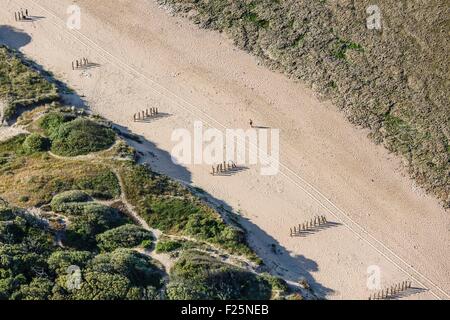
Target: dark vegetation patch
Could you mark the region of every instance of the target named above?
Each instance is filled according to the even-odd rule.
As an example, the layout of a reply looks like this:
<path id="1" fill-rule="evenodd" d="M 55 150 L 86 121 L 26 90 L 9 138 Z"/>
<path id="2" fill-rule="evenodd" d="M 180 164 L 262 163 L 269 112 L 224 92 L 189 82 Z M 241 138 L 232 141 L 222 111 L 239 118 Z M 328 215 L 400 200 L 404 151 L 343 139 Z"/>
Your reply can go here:
<path id="1" fill-rule="evenodd" d="M 0 300 L 8 299 L 19 300 L 74 299 L 86 300 L 107 299 L 116 299 L 120 300 L 129 299 L 135 300 L 159 298 L 159 291 L 161 287 L 162 272 L 150 258 L 131 250 L 123 249 L 118 249 L 106 254 L 98 254 L 96 250 L 79 251 L 77 247 L 67 245 L 63 248 L 56 246 L 54 239 L 54 231 L 49 228 L 46 222 L 23 211 L 8 206 L 1 202 L 0 207 Z M 80 282 L 80 287 L 75 288 L 70 285 L 76 283 L 70 279 L 71 269 L 75 266 L 79 268 Z"/>
<path id="2" fill-rule="evenodd" d="M 286 283 L 277 283 L 273 280 L 269 281 L 267 277 L 260 276 L 219 261 L 212 257 L 206 254 L 193 251 L 186 251 L 179 259 L 173 267 L 170 274 L 172 280 L 167 288 L 168 298 L 176 300 L 263 300 L 270 299 L 273 294 L 273 290 L 277 290 L 278 286 L 283 288 L 287 291 L 288 289 Z"/>
<path id="3" fill-rule="evenodd" d="M 156 252 L 159 253 L 167 253 L 175 251 L 183 247 L 183 243 L 179 241 L 169 240 L 165 240 L 167 241 L 159 241 L 156 246 Z"/>
<path id="4" fill-rule="evenodd" d="M 49 136 L 52 142 L 51 150 L 56 154 L 62 156 L 72 156 L 85 155 L 94 152 L 104 150 L 112 146 L 116 138 L 115 132 L 111 129 L 106 127 L 91 120 L 82 118 L 78 118 L 74 120 L 60 124 L 57 130 L 50 129 L 50 134 Z"/>

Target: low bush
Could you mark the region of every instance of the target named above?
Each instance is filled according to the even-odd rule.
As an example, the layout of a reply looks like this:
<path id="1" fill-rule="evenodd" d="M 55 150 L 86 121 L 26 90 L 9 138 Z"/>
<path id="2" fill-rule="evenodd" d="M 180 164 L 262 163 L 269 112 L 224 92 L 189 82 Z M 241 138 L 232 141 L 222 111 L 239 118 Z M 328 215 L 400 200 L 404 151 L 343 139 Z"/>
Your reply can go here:
<path id="1" fill-rule="evenodd" d="M 143 241 L 150 241 L 154 238 L 151 232 L 144 229 L 135 225 L 127 224 L 107 231 L 97 236 L 97 240 L 98 246 L 102 251 L 110 252 L 115 250 L 119 248 L 133 248 L 141 245 Z"/>
<path id="2" fill-rule="evenodd" d="M 51 135 L 52 143 L 52 152 L 61 156 L 72 156 L 85 155 L 94 152 L 100 151 L 109 148 L 115 142 L 116 136 L 113 130 L 88 119 L 78 118 L 77 119 L 60 125 L 58 130 L 53 134 Z"/>

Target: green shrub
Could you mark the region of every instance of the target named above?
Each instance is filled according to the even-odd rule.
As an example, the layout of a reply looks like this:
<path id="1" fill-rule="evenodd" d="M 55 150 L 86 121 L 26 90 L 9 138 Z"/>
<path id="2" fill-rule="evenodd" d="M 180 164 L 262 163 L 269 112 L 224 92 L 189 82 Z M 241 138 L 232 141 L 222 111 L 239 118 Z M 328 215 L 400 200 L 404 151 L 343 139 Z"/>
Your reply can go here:
<path id="1" fill-rule="evenodd" d="M 80 250 L 92 250 L 96 248 L 96 236 L 112 228 L 115 228 L 127 222 L 127 221 L 116 209 L 95 203 L 69 203 L 65 209 L 64 213 L 70 215 L 70 223 L 66 231 L 66 236 L 65 243 L 68 245 Z"/>
<path id="2" fill-rule="evenodd" d="M 40 135 L 36 133 L 31 133 L 33 134 L 28 135 L 23 143 L 23 149 L 27 154 L 31 154 L 40 152 L 44 151 L 48 149 L 48 140 Z"/>
<path id="3" fill-rule="evenodd" d="M 77 183 L 79 189 L 85 190 L 93 197 L 99 199 L 103 199 L 107 200 L 115 198 L 119 196 L 121 192 L 120 185 L 116 175 L 110 170 L 106 170 L 95 176 L 91 177 L 84 177 L 80 179 Z"/>
<path id="4" fill-rule="evenodd" d="M 159 253 L 165 253 L 174 251 L 182 247 L 182 243 L 181 243 L 178 241 L 173 241 L 167 240 L 169 241 L 161 241 L 156 244 L 156 252 Z"/>
<path id="5" fill-rule="evenodd" d="M 154 241 L 149 240 L 146 240 L 142 241 L 142 242 L 140 246 L 146 250 L 150 250 L 152 248 L 153 242 Z"/>
<path id="6" fill-rule="evenodd" d="M 71 190 L 73 191 L 69 191 L 63 192 L 57 195 L 52 199 L 51 204 L 52 210 L 56 212 L 63 212 L 65 208 L 65 205 L 72 203 L 80 203 L 90 201 L 91 199 L 88 194 L 82 191 L 78 190 Z"/>
<path id="7" fill-rule="evenodd" d="M 144 229 L 135 225 L 127 224 L 107 231 L 97 236 L 97 240 L 98 246 L 102 251 L 113 251 L 120 248 L 133 248 L 138 246 L 144 241 L 150 241 L 154 238 L 151 232 Z"/>
<path id="8" fill-rule="evenodd" d="M 37 277 L 32 280 L 30 284 L 22 285 L 18 292 L 14 293 L 11 297 L 12 300 L 39 300 L 39 301 L 48 299 L 51 296 L 52 292 L 53 283 L 50 279 L 42 277 Z"/>
<path id="9" fill-rule="evenodd" d="M 194 252 L 185 252 L 174 265 L 170 273 L 172 281 L 168 286 L 167 293 L 169 298 L 175 300 L 184 300 L 188 299 L 201 300 L 266 300 L 272 298 L 272 289 L 271 285 L 265 278 L 222 262 L 204 253 Z"/>
<path id="10" fill-rule="evenodd" d="M 66 274 L 67 270 L 70 266 L 75 265 L 81 268 L 85 267 L 93 257 L 92 253 L 88 251 L 55 251 L 50 256 L 47 261 L 49 269 L 58 274 Z"/>
<path id="11" fill-rule="evenodd" d="M 109 253 L 100 254 L 94 258 L 88 268 L 90 270 L 96 272 L 102 272 L 110 274 L 119 274 L 128 278 L 133 286 L 152 286 L 156 288 L 160 288 L 162 284 L 161 282 L 162 276 L 161 270 L 154 265 L 152 259 L 131 249 L 119 249 Z"/>
<path id="12" fill-rule="evenodd" d="M 43 129 L 46 135 L 50 138 L 54 137 L 62 124 L 73 120 L 75 117 L 74 115 L 60 112 L 52 112 L 50 113 L 45 115 L 41 118 L 38 121 L 39 126 Z"/>
<path id="13" fill-rule="evenodd" d="M 63 156 L 72 156 L 85 155 L 94 152 L 100 151 L 108 148 L 115 142 L 116 136 L 113 130 L 88 119 L 78 118 L 74 120 L 60 125 L 58 130 L 51 136 L 52 140 L 52 151 L 56 154 Z"/>

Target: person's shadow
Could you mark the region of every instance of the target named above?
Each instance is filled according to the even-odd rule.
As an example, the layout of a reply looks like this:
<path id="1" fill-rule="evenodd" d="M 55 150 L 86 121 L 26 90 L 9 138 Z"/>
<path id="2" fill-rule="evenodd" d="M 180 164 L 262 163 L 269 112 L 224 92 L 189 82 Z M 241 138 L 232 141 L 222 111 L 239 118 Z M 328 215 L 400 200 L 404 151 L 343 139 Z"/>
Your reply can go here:
<path id="1" fill-rule="evenodd" d="M 6 45 L 12 49 L 18 50 L 23 47 L 30 43 L 32 39 L 31 36 L 19 29 L 15 28 L 11 26 L 4 25 L 0 25 L 0 44 Z"/>

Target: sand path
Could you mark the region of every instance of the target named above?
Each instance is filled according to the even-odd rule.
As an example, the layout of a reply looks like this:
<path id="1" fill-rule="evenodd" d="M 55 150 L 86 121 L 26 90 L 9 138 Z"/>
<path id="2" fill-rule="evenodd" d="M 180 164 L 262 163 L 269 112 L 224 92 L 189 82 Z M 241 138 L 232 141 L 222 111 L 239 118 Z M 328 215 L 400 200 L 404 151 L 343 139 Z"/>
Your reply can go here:
<path id="1" fill-rule="evenodd" d="M 231 42 L 218 33 L 198 29 L 188 21 L 170 16 L 153 2 L 142 0 L 103 1 L 80 0 L 76 2 L 82 9 L 82 30 L 69 30 L 65 25 L 69 0 L 0 0 L 7 4 L 0 9 L 0 40 L 17 47 L 84 96 L 91 109 L 151 141 L 146 145 L 154 155 L 149 160 L 155 169 L 202 188 L 218 202 L 224 201 L 229 208 L 242 214 L 244 226 L 249 230 L 251 243 L 273 272 L 293 281 L 304 276 L 320 295 L 333 299 L 351 298 L 366 299 L 371 291 L 367 288 L 367 267 L 379 265 L 384 286 L 412 278 L 414 286 L 429 289 L 407 296 L 418 299 L 449 298 L 450 279 L 449 232 L 450 221 L 447 213 L 434 198 L 426 195 L 406 177 L 397 158 L 368 141 L 365 130 L 354 129 L 332 105 L 318 101 L 309 89 L 259 65 L 253 57 L 234 48 Z M 211 177 L 209 165 L 176 166 L 170 163 L 168 154 L 175 144 L 170 139 L 173 130 L 179 128 L 193 129 L 193 121 L 202 120 L 205 127 L 228 128 L 246 128 L 250 117 L 258 125 L 281 129 L 281 172 L 276 176 L 263 177 L 257 165 L 230 177 Z M 314 216 L 324 214 L 337 225 L 305 237 L 289 237 L 289 228 Z M 131 115 L 147 107 L 156 106 L 167 115 L 149 123 L 134 123 Z M 100 66 L 83 71 L 71 71 L 71 60 L 85 56 Z M 13 11 L 26 6 L 36 17 L 33 22 L 15 22 Z M 271 244 L 277 244 L 278 253 L 273 252 Z"/>

